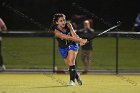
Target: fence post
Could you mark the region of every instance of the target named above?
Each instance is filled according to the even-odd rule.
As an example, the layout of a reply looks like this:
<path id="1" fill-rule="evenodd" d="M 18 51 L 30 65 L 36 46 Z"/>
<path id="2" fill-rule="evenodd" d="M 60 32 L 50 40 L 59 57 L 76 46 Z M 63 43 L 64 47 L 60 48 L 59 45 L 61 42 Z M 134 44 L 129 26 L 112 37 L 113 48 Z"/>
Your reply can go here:
<path id="1" fill-rule="evenodd" d="M 116 37 L 116 74 L 120 73 L 118 71 L 118 56 L 119 48 L 118 50 L 119 46 L 119 34 L 117 32 Z"/>
<path id="2" fill-rule="evenodd" d="M 53 73 L 55 73 L 55 61 L 56 63 L 55 57 L 56 59 L 55 50 L 55 35 L 53 38 L 53 58 L 52 56 L 53 60 Z"/>

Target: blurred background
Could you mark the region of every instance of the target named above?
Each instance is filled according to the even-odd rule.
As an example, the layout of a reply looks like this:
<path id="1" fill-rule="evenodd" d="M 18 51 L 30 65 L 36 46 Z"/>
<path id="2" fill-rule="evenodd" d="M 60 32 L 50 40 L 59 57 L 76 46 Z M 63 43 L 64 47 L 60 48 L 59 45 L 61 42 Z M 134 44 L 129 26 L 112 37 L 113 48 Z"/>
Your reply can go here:
<path id="1" fill-rule="evenodd" d="M 140 10 L 139 0 L 115 0 L 106 0 L 108 1 L 100 0 L 67 0 L 69 1 L 63 0 L 21 0 L 0 0 L 1 2 L 4 2 L 8 4 L 12 7 L 27 15 L 43 25 L 47 28 L 49 28 L 50 25 L 52 20 L 53 15 L 58 12 L 61 12 L 67 15 L 67 19 L 74 19 L 74 15 L 79 15 L 89 17 L 91 17 L 91 15 L 88 15 L 84 13 L 75 7 L 72 6 L 72 3 L 77 3 L 77 4 L 93 13 L 97 16 L 102 18 L 108 22 L 112 23 L 110 24 L 114 24 L 119 20 L 124 23 L 122 29 L 125 30 L 131 30 L 132 27 L 134 23 L 136 17 Z M 2 6 L 2 3 L 0 5 L 0 12 L 1 10 L 0 16 L 4 19 L 6 24 L 7 24 L 9 30 L 40 30 L 40 28 L 39 27 L 35 25 L 30 23 L 29 21 L 22 18 L 16 14 Z M 95 19 L 94 22 L 94 28 L 97 30 L 105 30 L 103 29 L 107 26 Z"/>
<path id="2" fill-rule="evenodd" d="M 133 27 L 137 16 L 140 12 L 140 0 L 0 0 L 0 16 L 4 21 L 7 26 L 8 31 L 36 31 L 38 32 L 43 31 L 47 32 L 52 22 L 53 15 L 58 12 L 66 14 L 66 19 L 76 23 L 78 25 L 77 29 L 82 29 L 82 22 L 86 19 L 92 19 L 92 27 L 96 32 L 106 30 L 110 26 L 107 24 L 115 25 L 118 20 L 122 22 L 121 28 L 120 26 L 121 31 L 126 32 L 134 32 Z M 16 36 L 16 37 L 12 34 L 9 36 L 5 36 L 3 39 L 2 44 L 4 63 L 7 69 L 51 69 L 55 67 L 55 69 L 67 69 L 58 51 L 57 44 L 51 36 L 47 37 L 33 37 L 29 37 L 24 34 L 24 37 Z M 109 70 L 114 71 L 116 70 L 116 60 L 119 62 L 117 65 L 120 68 L 117 68 L 119 70 L 140 71 L 140 62 L 139 64 L 140 56 L 140 44 L 139 38 L 134 38 L 129 34 L 124 34 L 125 36 L 119 39 L 118 59 L 116 59 L 116 46 L 117 48 L 116 41 L 116 37 L 111 37 L 108 35 L 105 37 L 101 37 L 94 40 L 93 41 L 94 48 L 92 57 L 91 61 L 92 65 L 91 64 L 90 70 Z M 78 55 L 77 62 L 78 68 L 82 70 L 83 68 L 83 64 L 81 61 L 80 51 Z M 82 7 L 83 9 L 78 8 L 75 4 Z M 87 10 L 85 13 L 84 9 Z M 55 66 L 54 62 L 55 60 Z"/>

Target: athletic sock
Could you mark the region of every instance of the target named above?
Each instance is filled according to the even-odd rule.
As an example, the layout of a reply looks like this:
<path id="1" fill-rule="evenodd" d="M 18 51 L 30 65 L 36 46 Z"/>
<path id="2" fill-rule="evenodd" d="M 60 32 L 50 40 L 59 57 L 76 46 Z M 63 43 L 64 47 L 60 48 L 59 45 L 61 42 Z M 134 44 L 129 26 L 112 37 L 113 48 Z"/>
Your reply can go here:
<path id="1" fill-rule="evenodd" d="M 69 67 L 70 79 L 71 80 L 75 82 L 76 73 L 75 66 L 74 64 L 73 66 L 71 66 Z"/>

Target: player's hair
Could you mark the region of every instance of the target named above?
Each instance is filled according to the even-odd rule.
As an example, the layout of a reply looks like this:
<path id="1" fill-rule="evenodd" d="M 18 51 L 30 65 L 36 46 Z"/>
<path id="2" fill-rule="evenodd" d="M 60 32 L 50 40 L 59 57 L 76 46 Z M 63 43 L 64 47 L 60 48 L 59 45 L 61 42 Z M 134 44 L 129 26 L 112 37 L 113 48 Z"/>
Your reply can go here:
<path id="1" fill-rule="evenodd" d="M 60 17 L 67 17 L 62 13 L 56 13 L 55 15 L 54 13 L 53 19 L 53 23 L 56 24 L 56 23 Z"/>
<path id="2" fill-rule="evenodd" d="M 51 26 L 50 25 L 50 30 L 54 30 L 54 26 L 56 25 L 56 21 L 57 23 L 60 17 L 67 17 L 62 13 L 58 13 L 54 14 Z"/>

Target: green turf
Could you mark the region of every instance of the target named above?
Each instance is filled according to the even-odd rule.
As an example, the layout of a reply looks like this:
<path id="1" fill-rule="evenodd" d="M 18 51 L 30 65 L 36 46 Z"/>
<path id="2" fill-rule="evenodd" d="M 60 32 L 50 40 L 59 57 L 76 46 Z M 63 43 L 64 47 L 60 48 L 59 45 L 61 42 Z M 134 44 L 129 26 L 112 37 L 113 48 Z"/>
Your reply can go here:
<path id="1" fill-rule="evenodd" d="M 52 68 L 53 63 L 53 42 L 52 38 L 47 38 L 41 37 L 37 38 L 37 37 L 12 37 L 6 37 L 4 38 L 3 39 L 3 51 L 4 61 L 6 65 L 7 68 Z M 94 39 L 93 43 L 94 45 L 94 49 L 92 52 L 93 55 L 91 61 L 92 64 L 91 69 L 115 69 L 115 64 L 116 58 L 115 60 L 116 49 L 115 51 L 116 46 L 116 42 L 115 38 L 96 38 L 98 39 Z M 119 69 L 134 70 L 140 70 L 140 62 L 139 64 L 140 56 L 140 49 L 139 51 L 140 45 L 140 40 L 127 38 L 120 38 L 119 43 Z M 67 68 L 60 55 L 58 51 L 57 42 L 56 43 L 56 66 L 59 68 Z M 81 61 L 80 50 L 77 58 L 77 62 L 79 69 L 83 69 L 83 65 Z"/>
<path id="2" fill-rule="evenodd" d="M 52 65 L 52 39 L 42 38 L 32 38 L 28 37 L 30 38 L 4 38 L 3 43 L 3 50 L 4 60 L 8 68 L 44 68 L 51 67 Z"/>
<path id="3" fill-rule="evenodd" d="M 69 86 L 69 87 L 65 85 L 69 81 L 69 77 L 67 74 L 63 75 L 49 74 L 41 73 L 43 74 L 0 74 L 0 93 L 139 93 L 140 91 L 140 75 L 81 75 L 81 77 L 83 81 L 83 86 L 79 86 L 76 82 L 76 86 Z"/>

